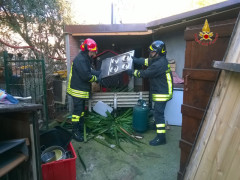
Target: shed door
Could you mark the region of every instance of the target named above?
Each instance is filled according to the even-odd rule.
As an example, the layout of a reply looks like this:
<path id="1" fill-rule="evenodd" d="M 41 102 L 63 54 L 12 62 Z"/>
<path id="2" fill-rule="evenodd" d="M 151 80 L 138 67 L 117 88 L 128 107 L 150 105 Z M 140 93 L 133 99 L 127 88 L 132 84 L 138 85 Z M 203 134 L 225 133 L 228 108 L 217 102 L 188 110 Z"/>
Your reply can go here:
<path id="1" fill-rule="evenodd" d="M 184 34 L 184 37 L 186 41 L 185 64 L 183 72 L 184 81 L 184 88 L 183 103 L 181 108 L 182 116 L 182 128 L 181 139 L 179 145 L 181 150 L 180 165 L 180 169 L 178 173 L 178 179 L 181 179 L 184 171 L 194 142 L 196 137 L 197 132 L 203 116 L 216 80 L 219 71 L 212 68 L 213 60 L 217 60 L 221 61 L 223 58 L 228 45 L 229 40 L 235 23 L 235 19 L 230 20 L 218 22 L 213 23 L 209 22 L 210 30 L 214 35 L 213 40 L 215 39 L 216 33 L 218 33 L 218 37 L 215 43 L 207 46 L 201 45 L 195 41 L 194 34 L 202 31 L 203 24 L 198 26 L 191 27 L 187 27 Z"/>

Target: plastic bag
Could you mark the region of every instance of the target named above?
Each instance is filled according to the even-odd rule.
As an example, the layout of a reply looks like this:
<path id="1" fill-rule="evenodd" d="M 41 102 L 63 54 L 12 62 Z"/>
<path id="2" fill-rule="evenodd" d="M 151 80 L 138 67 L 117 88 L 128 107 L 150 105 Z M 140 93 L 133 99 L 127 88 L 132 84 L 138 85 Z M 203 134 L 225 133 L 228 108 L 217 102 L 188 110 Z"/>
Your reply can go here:
<path id="1" fill-rule="evenodd" d="M 17 104 L 20 102 L 16 99 L 11 95 L 6 93 L 5 90 L 1 89 L 0 90 L 0 103 L 7 104 Z"/>
<path id="2" fill-rule="evenodd" d="M 4 92 L 1 88 L 0 91 L 0 102 L 2 102 L 5 98 L 7 95 L 5 92 L 5 90 Z"/>

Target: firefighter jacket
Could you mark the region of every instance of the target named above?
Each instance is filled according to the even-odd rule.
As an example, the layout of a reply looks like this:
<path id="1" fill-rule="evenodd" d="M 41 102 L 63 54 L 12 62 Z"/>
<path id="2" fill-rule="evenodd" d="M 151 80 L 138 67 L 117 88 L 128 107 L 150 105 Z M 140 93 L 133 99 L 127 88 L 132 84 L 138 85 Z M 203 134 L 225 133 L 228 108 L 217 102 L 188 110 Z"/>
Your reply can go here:
<path id="1" fill-rule="evenodd" d="M 91 63 L 90 65 L 91 59 L 86 52 L 81 51 L 75 58 L 73 61 L 71 68 L 71 71 L 70 71 L 68 84 L 67 93 L 72 96 L 79 98 L 89 98 L 89 94 L 91 89 L 91 82 L 93 82 L 97 81 L 97 77 L 96 76 L 91 74 Z"/>
<path id="2" fill-rule="evenodd" d="M 173 94 L 173 81 L 171 69 L 166 58 L 166 56 L 160 56 L 148 61 L 146 58 L 145 63 L 149 67 L 145 70 L 136 70 L 134 71 L 134 75 L 135 77 L 144 78 L 149 78 L 150 86 L 150 91 L 152 95 L 152 100 L 155 101 L 167 101 L 171 99 Z"/>

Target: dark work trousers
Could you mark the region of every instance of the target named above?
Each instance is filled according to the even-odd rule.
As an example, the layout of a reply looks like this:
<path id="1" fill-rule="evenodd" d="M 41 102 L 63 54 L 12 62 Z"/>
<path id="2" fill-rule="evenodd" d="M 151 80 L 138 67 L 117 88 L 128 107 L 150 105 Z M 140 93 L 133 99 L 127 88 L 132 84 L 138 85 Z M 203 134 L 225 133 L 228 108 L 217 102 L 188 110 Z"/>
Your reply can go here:
<path id="1" fill-rule="evenodd" d="M 157 128 L 157 132 L 158 136 L 159 134 L 163 134 L 164 133 L 165 135 L 165 121 L 164 112 L 166 105 L 167 101 L 155 101 L 154 104 L 154 115 L 155 123 Z M 162 130 L 164 131 L 159 131 Z"/>
<path id="2" fill-rule="evenodd" d="M 80 129 L 83 130 L 84 118 L 83 119 L 84 113 L 85 103 L 85 99 L 73 97 L 72 96 L 74 108 L 72 115 L 73 117 L 74 115 L 79 117 L 78 121 L 73 121 L 73 120 L 72 118 L 72 122 L 79 122 L 78 124 Z"/>

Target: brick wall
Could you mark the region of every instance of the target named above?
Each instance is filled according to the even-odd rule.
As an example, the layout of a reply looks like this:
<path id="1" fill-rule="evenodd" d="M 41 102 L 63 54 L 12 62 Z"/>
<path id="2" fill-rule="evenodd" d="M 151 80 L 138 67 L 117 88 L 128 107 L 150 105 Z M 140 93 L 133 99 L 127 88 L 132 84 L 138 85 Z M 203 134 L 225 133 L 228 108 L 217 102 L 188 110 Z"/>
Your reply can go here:
<path id="1" fill-rule="evenodd" d="M 72 36 L 73 35 L 69 34 L 69 40 L 70 54 L 70 59 L 72 63 L 73 60 L 79 52 L 79 48 L 80 46 L 79 42 L 77 38 Z"/>

